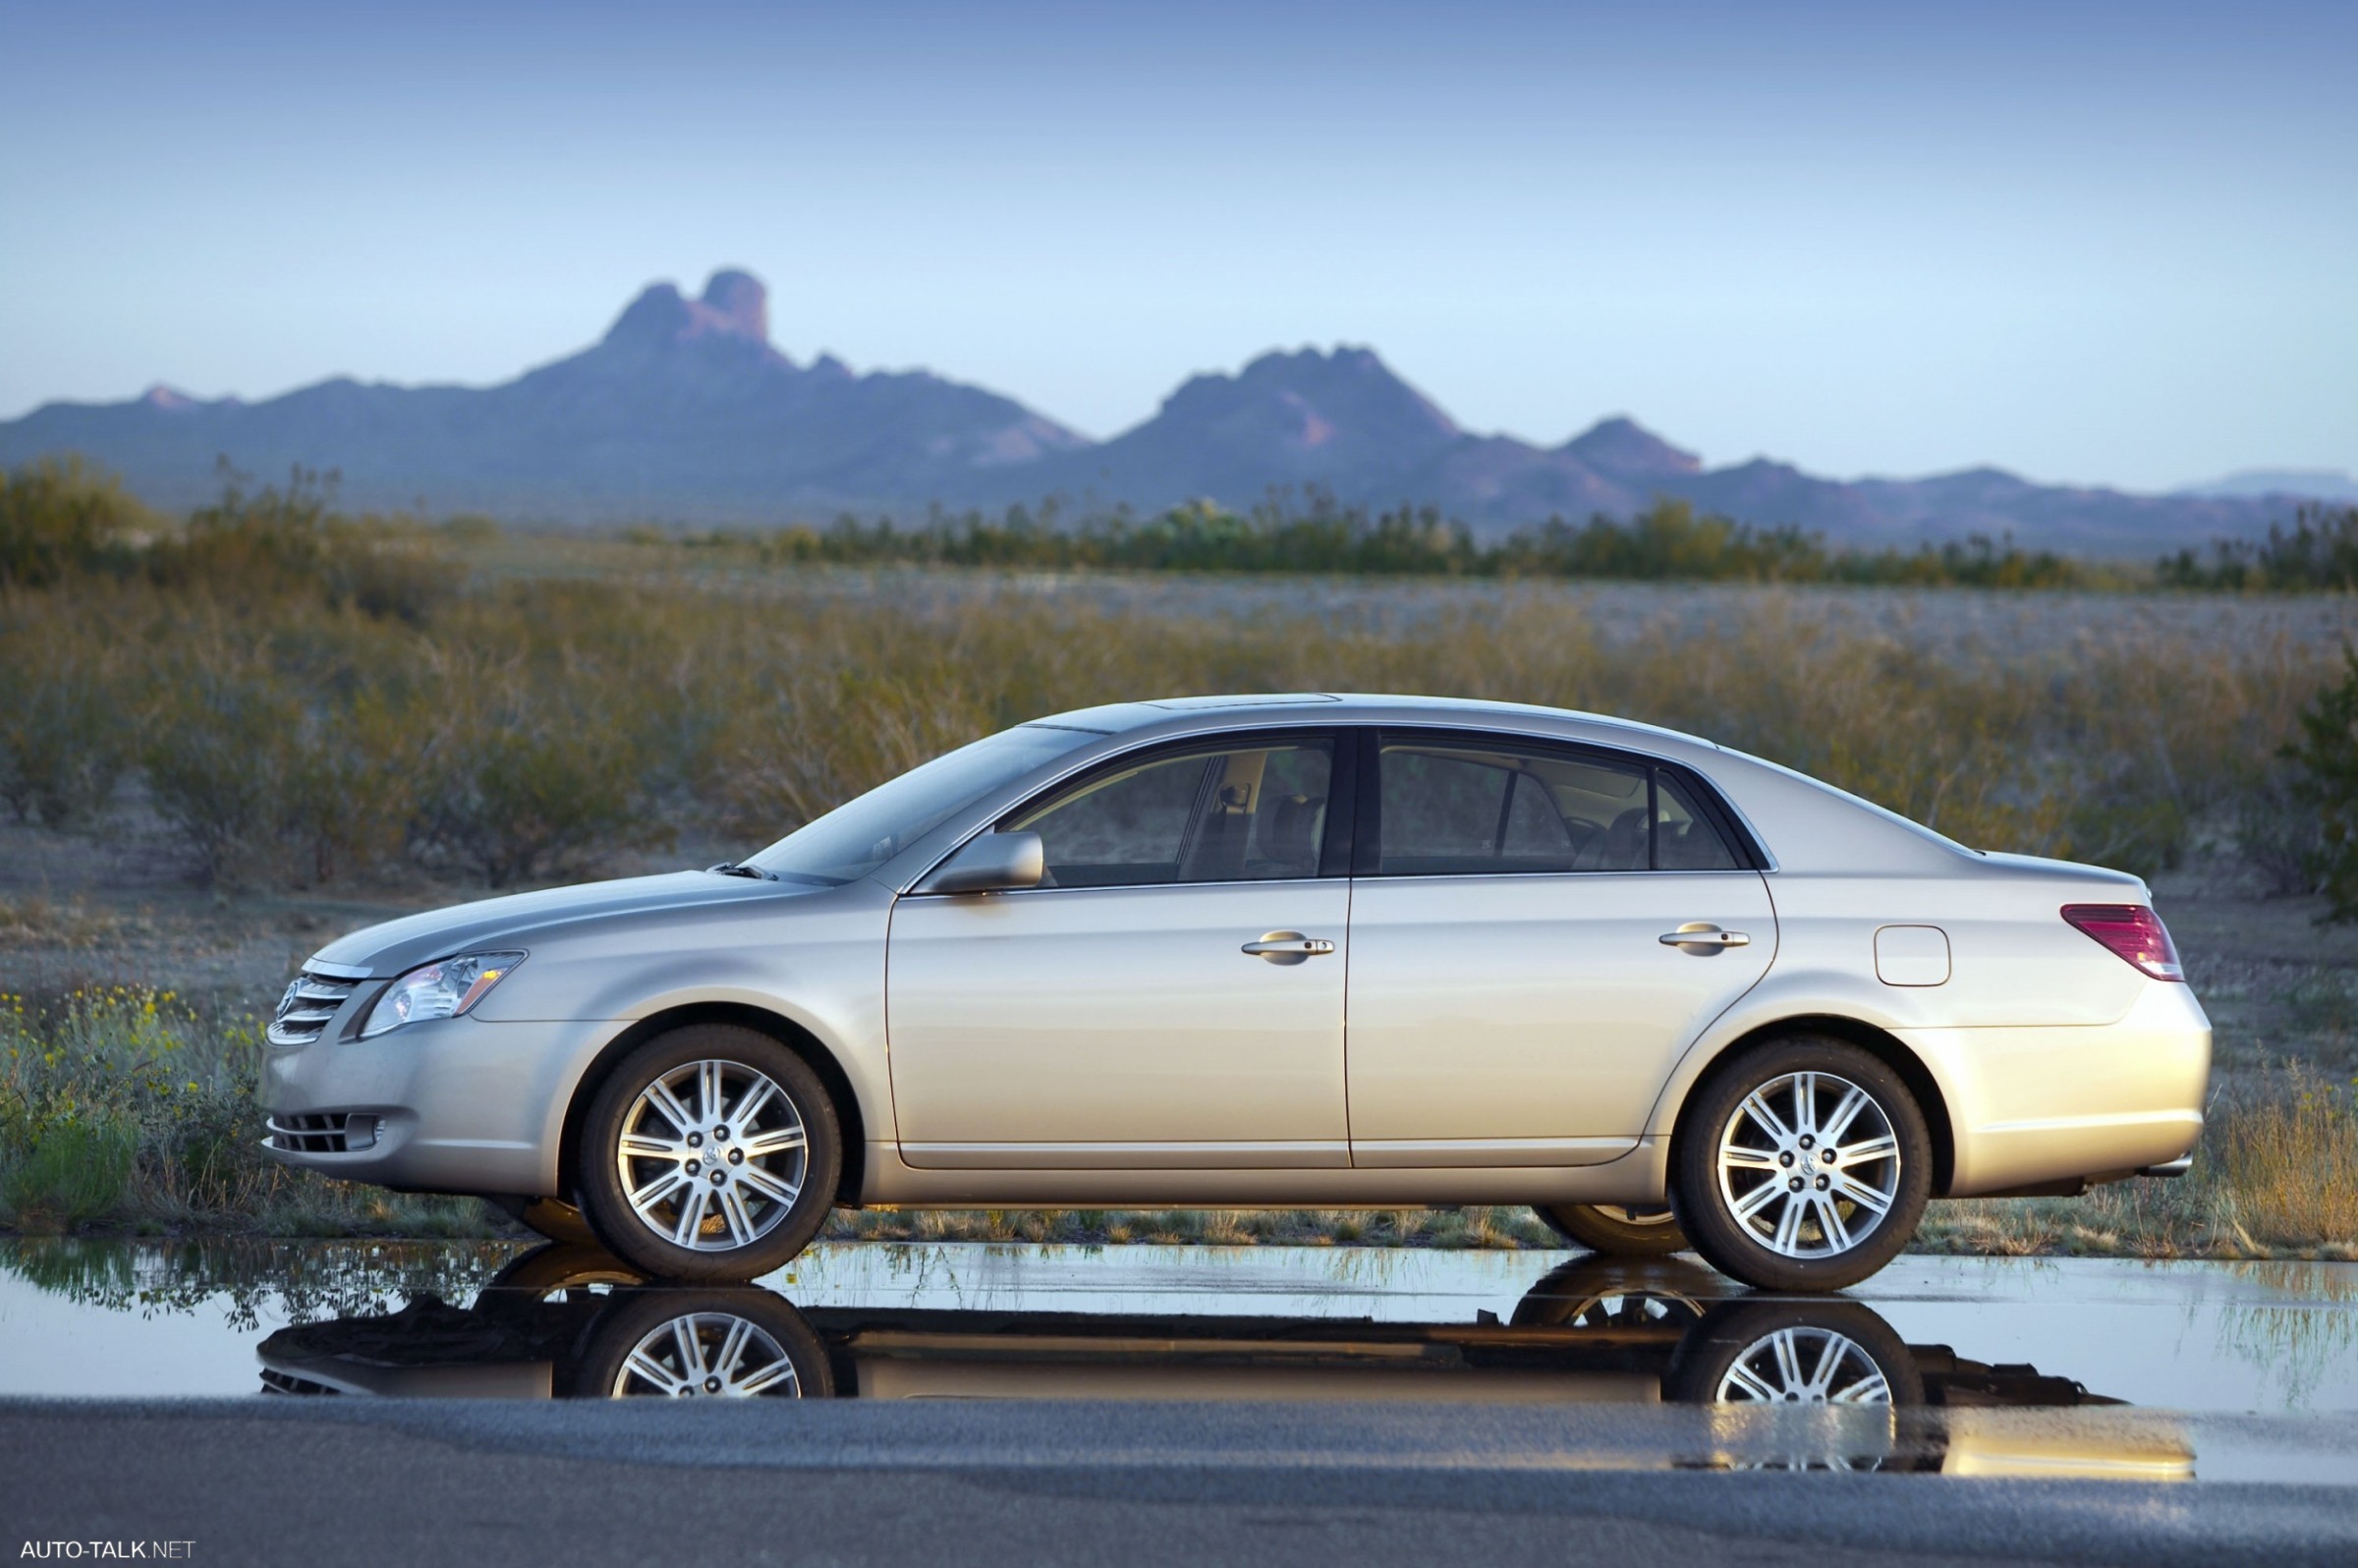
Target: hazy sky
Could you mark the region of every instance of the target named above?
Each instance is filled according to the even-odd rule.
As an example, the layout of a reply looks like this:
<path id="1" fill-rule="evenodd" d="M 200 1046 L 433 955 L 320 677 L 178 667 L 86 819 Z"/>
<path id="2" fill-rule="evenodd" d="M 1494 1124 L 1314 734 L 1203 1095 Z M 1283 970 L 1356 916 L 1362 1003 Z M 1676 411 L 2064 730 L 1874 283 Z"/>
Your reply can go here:
<path id="1" fill-rule="evenodd" d="M 2358 4 L 1539 5 L 867 5 L 826 8 L 404 6 L 362 18 L 335 6 L 16 4 L 0 20 L 0 418 L 52 398 L 122 399 L 160 379 L 196 394 L 268 395 L 328 375 L 492 382 L 590 341 L 644 283 L 742 264 L 769 282 L 774 335 L 798 359 L 830 349 L 860 368 L 923 365 L 1005 391 L 1093 435 L 1134 424 L 1189 372 L 1234 366 L 1270 346 L 1366 342 L 1470 426 L 1554 443 L 1605 413 L 1627 412 L 1718 464 L 1766 452 L 1833 475 L 1924 473 L 1990 461 L 2041 477 L 2162 487 L 2250 466 L 2358 466 Z"/>

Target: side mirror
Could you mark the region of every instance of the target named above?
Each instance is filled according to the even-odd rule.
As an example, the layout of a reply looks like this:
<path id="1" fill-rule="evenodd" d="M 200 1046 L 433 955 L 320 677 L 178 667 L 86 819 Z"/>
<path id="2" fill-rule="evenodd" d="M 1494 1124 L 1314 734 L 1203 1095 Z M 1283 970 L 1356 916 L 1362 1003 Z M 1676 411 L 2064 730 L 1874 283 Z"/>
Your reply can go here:
<path id="1" fill-rule="evenodd" d="M 922 893 L 948 894 L 995 892 L 1038 887 L 1045 873 L 1043 842 L 1038 832 L 992 832 L 970 841 L 915 890 Z"/>

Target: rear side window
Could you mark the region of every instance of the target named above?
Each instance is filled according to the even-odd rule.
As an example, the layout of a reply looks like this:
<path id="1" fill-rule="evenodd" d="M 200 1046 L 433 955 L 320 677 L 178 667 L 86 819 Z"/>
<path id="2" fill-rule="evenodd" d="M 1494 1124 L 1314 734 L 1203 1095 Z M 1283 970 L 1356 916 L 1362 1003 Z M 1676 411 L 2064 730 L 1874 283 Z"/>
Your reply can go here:
<path id="1" fill-rule="evenodd" d="M 1440 875 L 1738 869 L 1742 863 L 1676 774 L 1636 759 L 1467 740 L 1428 741 L 1388 735 L 1379 746 L 1375 874 Z"/>
<path id="2" fill-rule="evenodd" d="M 1038 832 L 1042 838 L 1046 870 L 1043 887 L 1096 887 L 1281 879 L 1318 875 L 1333 772 L 1332 741 L 1315 740 L 1162 754 L 1098 774 L 1005 822 L 1007 829 Z"/>

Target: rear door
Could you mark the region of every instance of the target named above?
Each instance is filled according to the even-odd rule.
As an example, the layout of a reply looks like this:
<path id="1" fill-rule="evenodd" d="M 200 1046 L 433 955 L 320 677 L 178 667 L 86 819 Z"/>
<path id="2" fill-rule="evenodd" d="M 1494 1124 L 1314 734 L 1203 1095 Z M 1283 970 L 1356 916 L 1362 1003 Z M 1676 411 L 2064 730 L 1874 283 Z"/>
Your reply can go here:
<path id="1" fill-rule="evenodd" d="M 1763 977 L 1775 951 L 1774 913 L 1746 842 L 1700 779 L 1641 756 L 1488 734 L 1398 730 L 1376 736 L 1365 758 L 1351 922 L 1348 1082 L 1353 1163 L 1368 1166 L 1575 1164 L 1608 1159 L 1632 1148 L 1671 1068 L 1701 1031 Z"/>

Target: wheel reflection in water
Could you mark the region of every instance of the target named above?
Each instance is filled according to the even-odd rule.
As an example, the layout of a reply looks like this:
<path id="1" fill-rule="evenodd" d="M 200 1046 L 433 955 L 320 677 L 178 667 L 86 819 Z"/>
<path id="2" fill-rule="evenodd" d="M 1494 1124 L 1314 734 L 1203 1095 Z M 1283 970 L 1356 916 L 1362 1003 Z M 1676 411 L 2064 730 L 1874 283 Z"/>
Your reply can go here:
<path id="1" fill-rule="evenodd" d="M 1722 1376 L 1714 1398 L 1721 1403 L 1795 1403 L 1848 1405 L 1890 1405 L 1892 1393 L 1882 1369 L 1855 1341 L 1832 1329 L 1802 1326 L 1782 1329 L 1768 1335 L 1740 1353 Z"/>
<path id="2" fill-rule="evenodd" d="M 776 1339 L 748 1319 L 723 1313 L 689 1313 L 659 1324 L 644 1335 L 626 1356 L 610 1389 L 613 1397 L 799 1397 L 802 1391 L 793 1359 Z"/>

